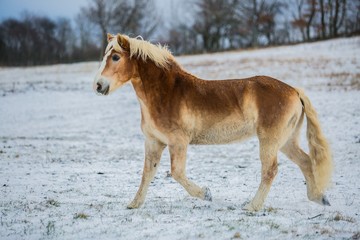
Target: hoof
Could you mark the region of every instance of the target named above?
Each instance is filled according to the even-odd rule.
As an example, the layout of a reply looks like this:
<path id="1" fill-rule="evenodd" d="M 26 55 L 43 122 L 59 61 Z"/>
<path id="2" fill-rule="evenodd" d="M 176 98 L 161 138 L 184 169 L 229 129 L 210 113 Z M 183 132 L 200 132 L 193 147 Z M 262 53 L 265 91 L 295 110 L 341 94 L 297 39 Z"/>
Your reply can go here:
<path id="1" fill-rule="evenodd" d="M 320 195 L 322 196 L 319 196 L 315 198 L 309 198 L 309 200 L 310 200 L 324 206 L 331 206 L 331 205 L 326 196 L 324 195 Z"/>
<path id="2" fill-rule="evenodd" d="M 204 193 L 204 199 L 202 200 L 211 201 L 212 201 L 212 197 L 210 189 L 207 187 L 203 187 L 202 189 Z"/>
<path id="3" fill-rule="evenodd" d="M 135 209 L 139 208 L 142 204 L 143 203 L 133 202 L 135 201 L 131 202 L 131 203 L 127 205 L 127 209 Z"/>
<path id="4" fill-rule="evenodd" d="M 321 200 L 322 204 L 323 205 L 327 206 L 331 206 L 331 205 L 326 196 L 324 195 L 322 198 L 322 202 Z"/>
<path id="5" fill-rule="evenodd" d="M 243 207 L 241 208 L 244 210 L 252 212 L 255 212 L 260 210 L 262 206 L 257 206 L 253 205 L 250 201 L 249 203 L 245 203 Z"/>

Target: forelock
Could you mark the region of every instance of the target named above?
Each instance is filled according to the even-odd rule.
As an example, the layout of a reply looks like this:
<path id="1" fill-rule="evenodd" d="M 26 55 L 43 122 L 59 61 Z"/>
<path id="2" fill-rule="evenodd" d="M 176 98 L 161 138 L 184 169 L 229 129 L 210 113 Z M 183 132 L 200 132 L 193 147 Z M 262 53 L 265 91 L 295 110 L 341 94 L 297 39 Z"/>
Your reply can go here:
<path id="1" fill-rule="evenodd" d="M 116 37 L 114 37 L 108 44 L 105 50 L 105 55 L 110 51 L 113 49 L 118 52 L 122 52 L 123 51 L 118 42 Z"/>

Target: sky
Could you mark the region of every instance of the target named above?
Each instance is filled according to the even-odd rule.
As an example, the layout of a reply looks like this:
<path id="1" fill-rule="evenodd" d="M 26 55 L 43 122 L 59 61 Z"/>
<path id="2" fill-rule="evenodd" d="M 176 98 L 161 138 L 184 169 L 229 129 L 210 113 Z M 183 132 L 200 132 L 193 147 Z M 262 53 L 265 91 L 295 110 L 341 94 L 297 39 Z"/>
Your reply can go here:
<path id="1" fill-rule="evenodd" d="M 77 15 L 82 7 L 87 5 L 91 0 L 0 0 L 0 21 L 11 17 L 16 18 L 21 18 L 22 13 L 25 11 L 39 15 L 43 15 L 55 19 L 59 17 L 64 17 L 72 19 Z M 166 18 L 171 18 L 170 13 L 172 9 L 177 9 L 177 5 L 182 2 L 178 0 L 154 0 L 158 9 L 162 15 Z"/>
<path id="2" fill-rule="evenodd" d="M 11 17 L 16 18 L 20 18 L 22 13 L 25 11 L 39 15 L 48 16 L 52 18 L 65 17 L 73 19 L 80 10 L 82 6 L 86 6 L 89 0 L 0 0 L 0 21 Z"/>
<path id="3" fill-rule="evenodd" d="M 0 24 L 4 19 L 12 18 L 21 19 L 22 15 L 26 12 L 40 16 L 45 16 L 55 20 L 61 17 L 69 18 L 75 25 L 75 17 L 81 10 L 81 8 L 86 6 L 93 0 L 0 0 Z M 185 23 L 190 23 L 193 19 L 190 8 L 192 0 L 148 0 L 150 1 L 154 1 L 157 11 L 161 19 L 161 28 L 158 28 L 156 35 L 163 35 L 170 26 L 177 24 L 180 22 Z"/>

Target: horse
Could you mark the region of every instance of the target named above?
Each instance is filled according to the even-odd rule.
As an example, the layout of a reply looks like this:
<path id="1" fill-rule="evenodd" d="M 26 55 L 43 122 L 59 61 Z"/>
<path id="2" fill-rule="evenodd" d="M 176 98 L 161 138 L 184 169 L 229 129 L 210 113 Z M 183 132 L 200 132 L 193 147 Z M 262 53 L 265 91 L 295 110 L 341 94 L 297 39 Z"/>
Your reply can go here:
<path id="1" fill-rule="evenodd" d="M 93 88 L 98 95 L 108 95 L 127 83 L 131 83 L 135 92 L 141 108 L 141 128 L 145 138 L 145 158 L 141 183 L 134 198 L 126 208 L 132 209 L 138 208 L 144 203 L 148 188 L 157 170 L 163 150 L 168 147 L 171 164 L 171 175 L 191 196 L 212 202 L 211 190 L 207 187 L 201 188 L 186 176 L 186 153 L 189 144 L 200 144 L 205 145 L 234 143 L 256 136 L 259 140 L 261 167 L 261 181 L 258 189 L 252 200 L 243 204 L 243 209 L 250 211 L 259 211 L 262 207 L 278 170 L 277 155 L 280 150 L 301 169 L 306 181 L 308 199 L 322 205 L 331 205 L 324 193 L 330 184 L 332 171 L 332 159 L 329 145 L 321 130 L 317 114 L 309 99 L 302 91 L 276 79 L 266 76 L 256 76 L 244 79 L 214 80 L 203 80 L 185 71 L 175 59 L 166 46 L 155 45 L 138 37 L 134 38 L 120 34 L 115 35 L 107 34 L 108 42 L 101 65 L 95 77 Z M 299 135 L 305 116 L 307 121 L 307 136 L 309 148 L 309 155 L 299 147 Z"/>

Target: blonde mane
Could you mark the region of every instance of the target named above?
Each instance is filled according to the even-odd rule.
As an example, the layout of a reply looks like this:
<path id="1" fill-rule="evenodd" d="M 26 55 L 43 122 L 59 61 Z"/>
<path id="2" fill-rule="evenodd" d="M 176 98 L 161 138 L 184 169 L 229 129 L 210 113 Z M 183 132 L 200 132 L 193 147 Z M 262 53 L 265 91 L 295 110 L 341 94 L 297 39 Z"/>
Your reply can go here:
<path id="1" fill-rule="evenodd" d="M 126 35 L 120 35 L 123 37 L 129 42 L 130 50 L 130 58 L 133 57 L 139 58 L 145 61 L 149 59 L 155 63 L 158 67 L 167 69 L 171 60 L 173 60 L 173 56 L 166 46 L 162 46 L 159 44 L 155 45 L 149 42 L 142 39 L 142 37 L 132 38 L 131 38 Z"/>

